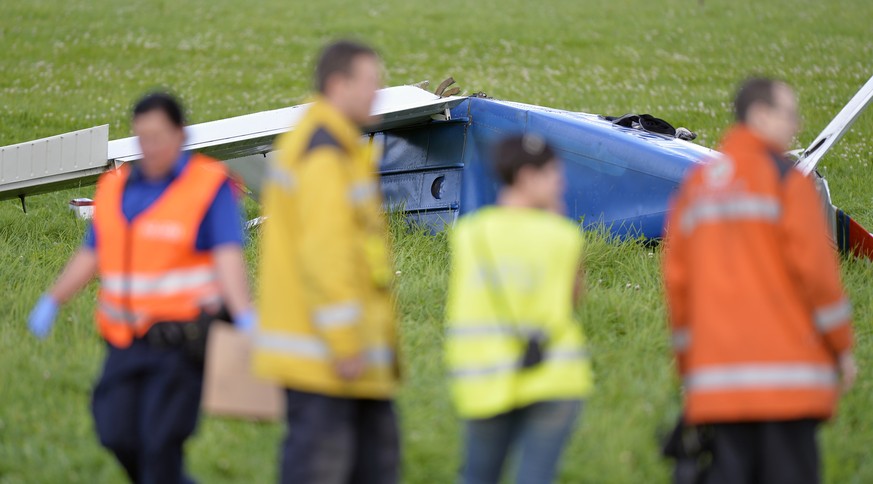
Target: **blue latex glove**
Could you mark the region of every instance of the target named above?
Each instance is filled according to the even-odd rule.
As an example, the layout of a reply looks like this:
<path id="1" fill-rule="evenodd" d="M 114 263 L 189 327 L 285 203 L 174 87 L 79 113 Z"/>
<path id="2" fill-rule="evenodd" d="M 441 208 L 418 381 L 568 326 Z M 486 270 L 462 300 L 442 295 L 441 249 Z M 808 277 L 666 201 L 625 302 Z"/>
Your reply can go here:
<path id="1" fill-rule="evenodd" d="M 44 339 L 49 333 L 55 321 L 59 307 L 56 301 L 48 294 L 44 294 L 39 300 L 29 315 L 28 320 L 28 326 L 31 332 L 39 339 Z"/>
<path id="2" fill-rule="evenodd" d="M 233 317 L 234 324 L 237 329 L 243 333 L 250 334 L 255 331 L 257 324 L 257 315 L 254 310 L 250 309 L 241 313 L 235 314 Z"/>

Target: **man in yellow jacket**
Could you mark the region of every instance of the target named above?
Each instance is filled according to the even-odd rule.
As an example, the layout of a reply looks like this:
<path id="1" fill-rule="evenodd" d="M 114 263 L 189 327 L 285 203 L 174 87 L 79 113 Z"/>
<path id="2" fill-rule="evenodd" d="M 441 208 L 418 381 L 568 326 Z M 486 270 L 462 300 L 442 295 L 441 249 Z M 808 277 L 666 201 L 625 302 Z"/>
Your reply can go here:
<path id="1" fill-rule="evenodd" d="M 317 97 L 295 130 L 278 140 L 279 160 L 271 169 L 264 197 L 264 210 L 269 219 L 265 226 L 260 274 L 262 319 L 256 339 L 255 372 L 286 387 L 289 431 L 283 446 L 281 477 L 282 483 L 397 483 L 399 452 L 398 430 L 392 401 L 398 379 L 395 325 L 390 289 L 392 273 L 374 156 L 361 134 L 361 126 L 371 123 L 370 113 L 380 81 L 381 61 L 370 47 L 342 40 L 325 48 L 316 68 Z"/>

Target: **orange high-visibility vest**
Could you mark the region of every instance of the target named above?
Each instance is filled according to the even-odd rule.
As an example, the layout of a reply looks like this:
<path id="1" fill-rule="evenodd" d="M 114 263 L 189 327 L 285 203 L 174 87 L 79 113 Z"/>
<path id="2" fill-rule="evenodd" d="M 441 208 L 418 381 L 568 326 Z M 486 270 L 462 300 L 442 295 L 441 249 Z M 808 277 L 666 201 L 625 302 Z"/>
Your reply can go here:
<path id="1" fill-rule="evenodd" d="M 667 232 L 664 268 L 674 347 L 685 390 L 686 419 L 692 424 L 783 420 L 831 417 L 838 397 L 837 358 L 852 346 L 851 306 L 841 287 L 837 252 L 830 242 L 820 200 L 812 181 L 771 149 L 751 129 L 740 125 L 728 132 L 720 148 L 724 156 L 695 169 L 683 183 L 674 201 Z"/>
<path id="2" fill-rule="evenodd" d="M 94 229 L 99 242 L 97 252 L 100 286 L 96 316 L 99 332 L 110 344 L 121 348 L 128 347 L 135 337 L 142 337 L 156 321 L 191 321 L 198 315 L 203 304 L 216 301 L 220 296 L 211 252 L 197 252 L 195 245 L 200 224 L 221 186 L 229 178 L 222 164 L 202 155 L 194 154 L 179 175 L 150 207 L 129 222 L 122 212 L 122 196 L 131 171 L 128 166 L 102 176 L 99 181 L 95 197 Z"/>

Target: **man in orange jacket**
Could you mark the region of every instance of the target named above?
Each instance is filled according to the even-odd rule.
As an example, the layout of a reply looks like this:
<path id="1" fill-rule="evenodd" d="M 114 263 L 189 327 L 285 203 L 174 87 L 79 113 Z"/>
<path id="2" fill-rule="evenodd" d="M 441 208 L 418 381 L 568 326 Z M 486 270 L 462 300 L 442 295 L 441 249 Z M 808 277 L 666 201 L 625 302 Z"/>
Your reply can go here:
<path id="1" fill-rule="evenodd" d="M 690 425 L 711 424 L 713 428 L 713 460 L 707 483 L 796 483 L 819 482 L 819 462 L 816 435 L 817 424 L 833 415 L 841 378 L 844 391 L 852 385 L 856 372 L 852 352 L 851 306 L 842 289 L 836 252 L 829 238 L 821 203 L 813 183 L 781 155 L 789 146 L 800 125 L 795 95 L 787 84 L 767 79 L 750 79 L 741 88 L 735 100 L 736 125 L 725 134 L 720 150 L 724 155 L 692 171 L 678 191 L 668 223 L 664 269 L 674 348 L 685 391 L 685 418 Z"/>

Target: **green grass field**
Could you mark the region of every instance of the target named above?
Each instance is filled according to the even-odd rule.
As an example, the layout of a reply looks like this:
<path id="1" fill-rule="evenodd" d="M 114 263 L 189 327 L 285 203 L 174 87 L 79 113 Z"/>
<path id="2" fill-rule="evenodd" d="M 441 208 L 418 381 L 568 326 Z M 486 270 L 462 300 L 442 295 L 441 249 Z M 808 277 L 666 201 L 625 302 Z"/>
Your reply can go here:
<path id="1" fill-rule="evenodd" d="M 306 98 L 314 53 L 328 39 L 351 34 L 377 45 L 384 55 L 389 86 L 454 76 L 468 92 L 482 90 L 498 98 L 604 114 L 648 112 L 699 132 L 702 145 L 713 146 L 730 121 L 729 101 L 737 83 L 752 72 L 784 77 L 797 87 L 805 120 L 798 147 L 807 144 L 873 72 L 873 3 L 866 0 L 713 0 L 613 1 L 579 0 L 440 2 L 323 0 L 318 2 L 203 0 L 118 2 L 107 0 L 0 2 L 0 146 L 100 124 L 109 124 L 112 137 L 127 136 L 129 104 L 149 87 L 168 86 L 178 92 L 190 108 L 190 121 L 199 122 L 295 104 Z M 94 192 L 88 187 L 30 198 L 27 216 L 15 200 L 0 205 L 0 483 L 119 482 L 122 471 L 95 440 L 89 410 L 89 395 L 105 349 L 93 328 L 94 285 L 64 308 L 52 337 L 40 344 L 26 332 L 25 315 L 78 245 L 85 225 L 66 211 L 67 200 Z M 660 251 L 631 244 L 614 244 L 591 234 L 588 255 L 589 300 L 579 314 L 590 337 L 598 385 L 564 459 L 562 483 L 618 483 L 667 482 L 670 468 L 658 458 L 656 432 L 670 423 L 678 410 L 678 389 L 668 349 L 659 272 Z M 458 425 L 448 402 L 441 364 L 442 315 L 448 258 L 444 236 L 431 237 L 394 227 L 407 382 L 399 399 L 404 433 L 404 476 L 408 483 L 452 483 L 459 464 Z M 855 309 L 860 377 L 856 388 L 843 400 L 840 416 L 821 434 L 827 483 L 873 483 L 873 344 L 871 326 L 873 265 L 848 259 L 842 268 Z M 205 483 L 275 481 L 280 426 L 206 418 L 187 449 L 191 473 Z M 823 163 L 836 203 L 873 229 L 873 174 L 868 166 L 873 150 L 873 114 L 867 113 Z M 254 240 L 248 255 L 253 261 L 258 240 Z M 254 217 L 258 207 L 249 203 L 246 211 Z"/>

